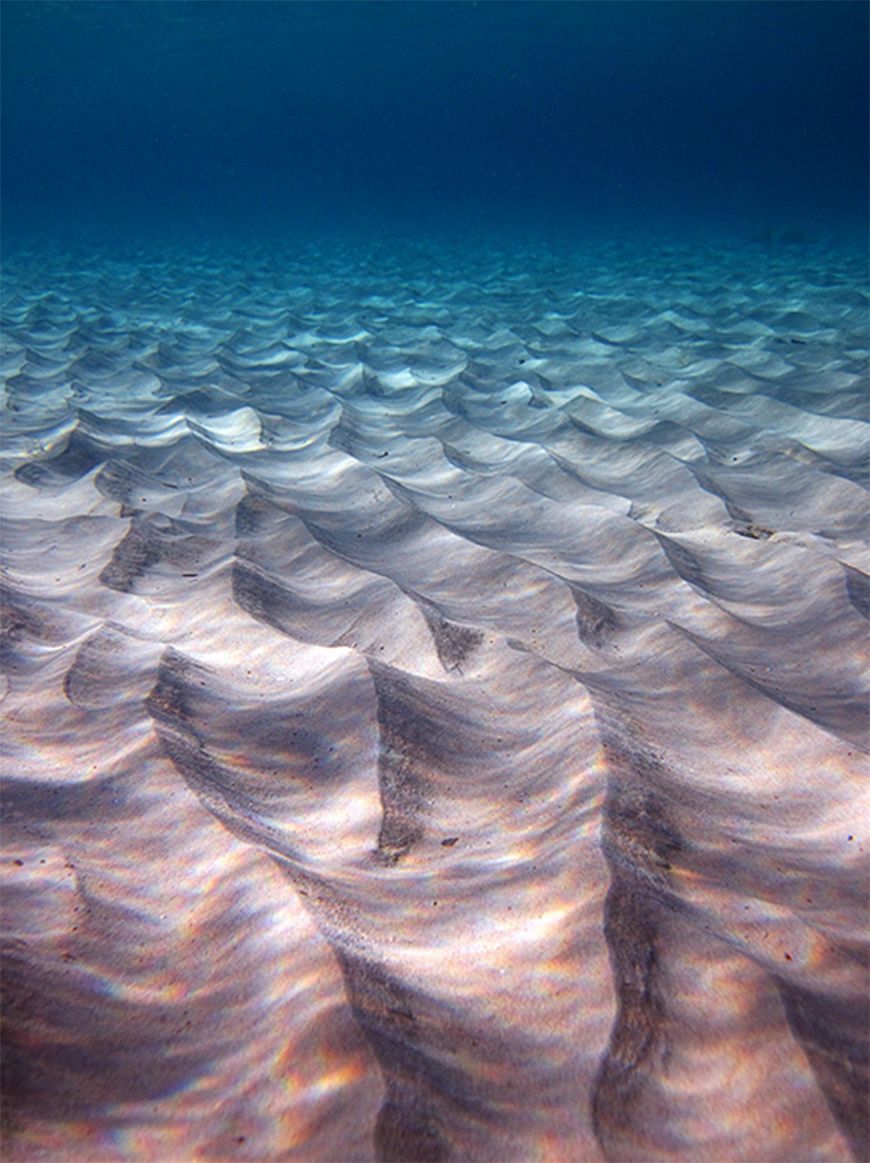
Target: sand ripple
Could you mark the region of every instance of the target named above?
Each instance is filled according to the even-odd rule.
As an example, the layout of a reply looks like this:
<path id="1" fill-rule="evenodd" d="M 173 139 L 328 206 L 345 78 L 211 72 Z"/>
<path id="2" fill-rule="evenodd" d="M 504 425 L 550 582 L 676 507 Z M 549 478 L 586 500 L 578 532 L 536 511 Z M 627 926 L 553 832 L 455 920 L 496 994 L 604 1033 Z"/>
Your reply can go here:
<path id="1" fill-rule="evenodd" d="M 858 756 L 866 747 L 866 302 L 860 258 L 813 248 L 477 254 L 444 249 L 83 256 L 20 254 L 8 263 L 4 331 L 4 667 L 7 758 L 5 864 L 7 1147 L 9 1159 L 232 1158 L 319 1160 L 841 1160 L 866 1156 L 865 825 Z"/>

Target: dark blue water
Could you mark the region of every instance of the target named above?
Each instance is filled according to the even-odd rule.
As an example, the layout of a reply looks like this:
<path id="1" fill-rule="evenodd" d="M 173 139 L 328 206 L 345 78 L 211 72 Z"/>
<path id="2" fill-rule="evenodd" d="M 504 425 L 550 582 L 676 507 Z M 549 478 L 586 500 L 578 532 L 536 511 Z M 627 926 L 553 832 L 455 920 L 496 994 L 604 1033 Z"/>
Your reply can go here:
<path id="1" fill-rule="evenodd" d="M 9 0 L 3 6 L 3 204 L 6 242 L 31 234 L 104 234 L 410 230 L 628 232 L 652 230 L 811 234 L 863 228 L 867 202 L 867 6 L 863 3 L 382 3 L 40 2 Z"/>

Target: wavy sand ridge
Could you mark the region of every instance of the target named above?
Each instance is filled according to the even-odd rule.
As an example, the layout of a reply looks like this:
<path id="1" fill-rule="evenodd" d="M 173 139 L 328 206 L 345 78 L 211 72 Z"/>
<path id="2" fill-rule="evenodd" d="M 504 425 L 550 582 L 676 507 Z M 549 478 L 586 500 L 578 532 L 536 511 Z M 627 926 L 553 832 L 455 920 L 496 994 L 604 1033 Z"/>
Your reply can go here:
<path id="1" fill-rule="evenodd" d="M 862 671 L 866 615 L 866 307 L 860 262 L 802 248 L 722 254 L 664 250 L 643 255 L 606 248 L 577 257 L 433 253 L 222 257 L 175 254 L 129 262 L 24 256 L 9 265 L 6 309 L 5 652 L 8 779 L 5 791 L 7 1148 L 10 1159 L 231 1158 L 318 1160 L 841 1160 L 866 1153 L 864 874 L 858 755 L 867 738 Z"/>

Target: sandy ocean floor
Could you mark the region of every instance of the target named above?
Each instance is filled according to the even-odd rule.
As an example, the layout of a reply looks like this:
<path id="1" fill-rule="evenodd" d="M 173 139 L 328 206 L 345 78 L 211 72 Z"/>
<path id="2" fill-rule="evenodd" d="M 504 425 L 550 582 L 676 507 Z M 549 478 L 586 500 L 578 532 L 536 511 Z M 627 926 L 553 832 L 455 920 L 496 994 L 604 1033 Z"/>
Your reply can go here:
<path id="1" fill-rule="evenodd" d="M 4 335 L 5 815 L 3 864 L 7 1160 L 588 1161 L 835 1161 L 867 1158 L 865 676 L 867 577 L 867 304 L 864 254 L 796 241 L 790 245 L 553 248 L 365 247 L 18 253 L 6 263 Z"/>

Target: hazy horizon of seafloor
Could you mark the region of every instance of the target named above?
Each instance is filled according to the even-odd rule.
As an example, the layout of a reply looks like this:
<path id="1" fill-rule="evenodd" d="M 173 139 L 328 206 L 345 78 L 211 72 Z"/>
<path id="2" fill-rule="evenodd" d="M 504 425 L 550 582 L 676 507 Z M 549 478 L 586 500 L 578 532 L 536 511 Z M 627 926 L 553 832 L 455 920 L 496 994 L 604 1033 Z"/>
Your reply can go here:
<path id="1" fill-rule="evenodd" d="M 5 791 L 4 798 L 5 1159 L 546 1160 L 836 1161 L 867 1158 L 866 800 L 860 783 L 867 740 L 867 292 L 864 248 L 792 238 L 737 245 L 448 246 L 158 247 L 67 251 L 37 244 L 10 252 L 5 265 L 3 474 Z"/>

